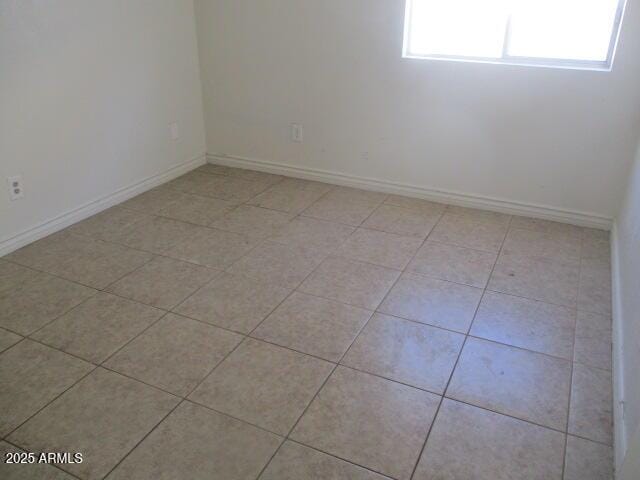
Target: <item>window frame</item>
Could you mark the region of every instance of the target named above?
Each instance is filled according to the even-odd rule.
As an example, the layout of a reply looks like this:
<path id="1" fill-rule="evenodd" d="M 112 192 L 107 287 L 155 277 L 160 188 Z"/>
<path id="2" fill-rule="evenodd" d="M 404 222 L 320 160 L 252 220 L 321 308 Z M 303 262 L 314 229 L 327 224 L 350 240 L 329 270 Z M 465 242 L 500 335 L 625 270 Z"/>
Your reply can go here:
<path id="1" fill-rule="evenodd" d="M 566 59 L 539 57 L 532 57 L 512 56 L 507 53 L 510 35 L 510 17 L 507 24 L 502 54 L 500 58 L 454 55 L 431 54 L 423 55 L 410 52 L 411 12 L 413 0 L 405 0 L 405 10 L 402 57 L 409 59 L 479 63 L 505 65 L 585 70 L 611 71 L 619 39 L 622 21 L 626 5 L 626 0 L 618 0 L 617 7 L 608 48 L 607 58 L 602 61 Z"/>

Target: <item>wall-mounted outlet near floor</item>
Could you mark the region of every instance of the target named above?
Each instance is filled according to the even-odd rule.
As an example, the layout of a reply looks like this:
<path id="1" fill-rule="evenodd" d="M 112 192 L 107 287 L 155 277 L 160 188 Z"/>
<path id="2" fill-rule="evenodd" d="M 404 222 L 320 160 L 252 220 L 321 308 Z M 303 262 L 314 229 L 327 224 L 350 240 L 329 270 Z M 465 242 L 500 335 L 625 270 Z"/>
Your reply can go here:
<path id="1" fill-rule="evenodd" d="M 20 174 L 16 176 L 8 177 L 7 180 L 9 188 L 10 196 L 11 201 L 16 200 L 24 197 L 24 192 L 22 178 Z"/>
<path id="2" fill-rule="evenodd" d="M 303 129 L 301 124 L 293 123 L 291 124 L 290 125 L 290 137 L 292 142 L 298 143 L 302 143 L 303 141 Z"/>
<path id="3" fill-rule="evenodd" d="M 170 134 L 172 140 L 177 140 L 179 137 L 179 130 L 178 123 L 174 122 L 169 125 Z"/>

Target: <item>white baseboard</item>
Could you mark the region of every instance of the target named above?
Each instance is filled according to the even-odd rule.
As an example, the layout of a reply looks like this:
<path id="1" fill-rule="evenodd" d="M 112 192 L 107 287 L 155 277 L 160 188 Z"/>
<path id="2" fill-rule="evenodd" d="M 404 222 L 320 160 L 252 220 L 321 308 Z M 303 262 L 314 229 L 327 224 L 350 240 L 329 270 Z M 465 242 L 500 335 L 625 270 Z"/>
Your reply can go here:
<path id="1" fill-rule="evenodd" d="M 353 187 L 361 188 L 388 193 L 392 193 L 460 206 L 479 208 L 503 213 L 527 216 L 550 220 L 582 226 L 609 230 L 612 225 L 612 219 L 598 214 L 561 209 L 547 206 L 523 203 L 502 199 L 442 190 L 369 178 L 305 167 L 296 166 L 263 160 L 253 159 L 222 154 L 207 154 L 207 160 L 211 163 L 235 167 L 248 168 L 265 172 Z"/>
<path id="2" fill-rule="evenodd" d="M 206 163 L 206 156 L 203 154 L 182 164 L 173 167 L 163 172 L 149 177 L 114 192 L 50 219 L 4 240 L 0 241 L 0 257 L 6 255 L 19 248 L 58 231 L 68 226 L 157 186 L 192 170 Z"/>
<path id="3" fill-rule="evenodd" d="M 624 379 L 623 375 L 624 367 L 622 345 L 622 320 L 620 278 L 620 266 L 617 225 L 614 220 L 610 236 L 611 252 L 611 271 L 612 279 L 611 283 L 612 295 L 612 346 L 613 366 L 612 370 L 613 378 L 613 396 L 614 438 L 614 463 L 618 472 L 624 459 L 624 455 L 627 449 L 626 440 L 627 439 L 624 420 Z"/>

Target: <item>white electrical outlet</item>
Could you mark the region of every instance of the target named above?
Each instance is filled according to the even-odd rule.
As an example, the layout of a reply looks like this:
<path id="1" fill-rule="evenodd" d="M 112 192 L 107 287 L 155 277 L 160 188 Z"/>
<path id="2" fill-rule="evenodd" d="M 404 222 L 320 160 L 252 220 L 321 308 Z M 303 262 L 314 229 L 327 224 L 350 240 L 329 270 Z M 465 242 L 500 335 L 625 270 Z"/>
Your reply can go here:
<path id="1" fill-rule="evenodd" d="M 171 138 L 172 140 L 176 140 L 179 139 L 179 130 L 178 123 L 174 122 L 169 125 L 169 126 Z"/>
<path id="2" fill-rule="evenodd" d="M 10 197 L 11 200 L 17 200 L 24 197 L 24 191 L 22 179 L 21 174 L 16 176 L 8 177 L 7 182 L 9 187 Z"/>
<path id="3" fill-rule="evenodd" d="M 290 125 L 290 129 L 291 141 L 297 143 L 302 143 L 303 141 L 303 129 L 301 124 L 293 123 L 291 124 Z"/>

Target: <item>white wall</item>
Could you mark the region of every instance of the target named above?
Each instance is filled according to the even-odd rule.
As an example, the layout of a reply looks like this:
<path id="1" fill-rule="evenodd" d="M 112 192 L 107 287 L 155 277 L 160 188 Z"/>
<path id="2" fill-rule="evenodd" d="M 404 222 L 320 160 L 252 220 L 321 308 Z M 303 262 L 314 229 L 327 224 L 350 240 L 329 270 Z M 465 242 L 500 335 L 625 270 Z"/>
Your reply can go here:
<path id="1" fill-rule="evenodd" d="M 640 126 L 640 48 L 636 40 L 640 35 L 640 0 L 629 0 L 619 51 L 612 73 L 401 59 L 404 0 L 195 0 L 209 153 L 219 153 L 451 191 L 596 214 L 614 218 Z M 304 144 L 290 143 L 287 130 L 290 122 L 304 124 Z"/>
<path id="2" fill-rule="evenodd" d="M 620 213 L 617 219 L 613 238 L 614 312 L 614 366 L 615 382 L 619 400 L 624 400 L 624 417 L 618 414 L 616 429 L 616 454 L 617 466 L 621 464 L 625 453 L 624 448 L 632 445 L 632 436 L 640 437 L 640 375 L 637 370 L 640 365 L 640 147 L 639 147 L 634 166 L 630 173 L 628 185 Z M 635 441 L 635 455 L 640 456 L 640 440 Z"/>
<path id="3" fill-rule="evenodd" d="M 201 155 L 205 150 L 202 102 L 192 0 L 0 0 L 0 243 L 48 220 Z M 5 176 L 23 174 L 26 197 L 10 203 Z M 168 124 L 179 122 L 180 139 L 171 141 Z"/>

